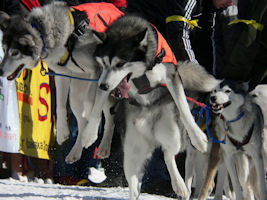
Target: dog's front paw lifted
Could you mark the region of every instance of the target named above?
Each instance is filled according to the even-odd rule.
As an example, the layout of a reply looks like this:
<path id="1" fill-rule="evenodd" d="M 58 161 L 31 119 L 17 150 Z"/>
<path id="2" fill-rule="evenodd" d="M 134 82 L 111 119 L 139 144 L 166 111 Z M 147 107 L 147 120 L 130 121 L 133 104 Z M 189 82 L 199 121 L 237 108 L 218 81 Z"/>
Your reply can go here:
<path id="1" fill-rule="evenodd" d="M 98 156 L 102 158 L 108 158 L 110 156 L 110 152 L 111 144 L 110 142 L 102 139 L 102 140 L 99 146 L 97 153 Z"/>
<path id="2" fill-rule="evenodd" d="M 191 136 L 189 134 L 190 140 L 193 146 L 201 152 L 206 152 L 208 148 L 208 140 L 206 135 L 199 129 L 199 131 L 196 131 L 198 132 L 194 134 L 196 135 Z"/>
<path id="3" fill-rule="evenodd" d="M 69 135 L 70 133 L 68 128 L 64 128 L 59 126 L 56 130 L 57 130 L 56 135 L 56 140 L 59 145 L 62 145 L 69 137 Z"/>
<path id="4" fill-rule="evenodd" d="M 82 147 L 88 148 L 90 146 L 97 140 L 98 136 L 98 128 L 100 123 L 100 119 L 90 119 L 87 125 L 82 133 L 82 140 L 81 138 Z"/>
<path id="5" fill-rule="evenodd" d="M 83 148 L 80 141 L 78 144 L 77 141 L 73 147 L 70 152 L 65 159 L 66 163 L 71 164 L 77 161 L 81 158 Z"/>

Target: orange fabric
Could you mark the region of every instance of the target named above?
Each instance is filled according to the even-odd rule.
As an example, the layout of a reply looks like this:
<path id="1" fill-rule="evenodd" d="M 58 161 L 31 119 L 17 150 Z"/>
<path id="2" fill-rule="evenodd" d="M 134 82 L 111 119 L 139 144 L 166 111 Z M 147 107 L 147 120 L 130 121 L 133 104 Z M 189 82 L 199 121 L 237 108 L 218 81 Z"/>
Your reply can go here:
<path id="1" fill-rule="evenodd" d="M 175 63 L 173 64 L 177 65 L 177 61 L 173 53 L 166 40 L 165 39 L 157 29 L 154 25 L 152 25 L 155 29 L 157 31 L 158 41 L 158 47 L 157 51 L 156 56 L 160 53 L 163 48 L 165 49 L 166 54 L 163 59 L 162 62 L 163 63 Z"/>
<path id="2" fill-rule="evenodd" d="M 117 7 L 110 3 L 106 3 L 102 2 L 103 3 L 89 3 L 81 4 L 77 6 L 73 6 L 72 8 L 77 10 L 86 12 L 87 15 L 89 20 L 90 20 L 89 27 L 90 27 L 94 30 L 100 32 L 105 32 L 107 28 L 103 23 L 99 17 L 96 15 L 98 14 L 103 18 L 107 25 L 110 25 L 116 20 L 123 15 L 124 15 L 124 13 L 120 11 Z"/>
<path id="3" fill-rule="evenodd" d="M 127 4 L 126 0 L 108 0 L 105 2 L 111 3 L 118 7 L 126 7 L 127 5 Z"/>

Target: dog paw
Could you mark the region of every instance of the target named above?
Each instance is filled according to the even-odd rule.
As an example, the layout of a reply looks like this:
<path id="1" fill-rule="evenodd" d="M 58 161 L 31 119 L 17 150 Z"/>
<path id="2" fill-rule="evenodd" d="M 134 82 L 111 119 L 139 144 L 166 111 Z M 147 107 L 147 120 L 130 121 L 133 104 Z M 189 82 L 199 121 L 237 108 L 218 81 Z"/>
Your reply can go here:
<path id="1" fill-rule="evenodd" d="M 70 152 L 66 157 L 65 159 L 66 163 L 71 164 L 77 161 L 81 158 L 83 148 L 82 148 L 81 144 L 77 145 L 74 145 Z"/>
<path id="2" fill-rule="evenodd" d="M 197 132 L 195 136 L 191 137 L 190 136 L 190 140 L 193 146 L 201 152 L 207 152 L 208 146 L 208 140 L 206 135 L 201 131 L 201 130 Z"/>
<path id="3" fill-rule="evenodd" d="M 98 156 L 102 158 L 108 158 L 110 155 L 110 151 L 111 145 L 110 143 L 101 141 L 101 145 L 100 143 L 97 153 Z"/>
<path id="4" fill-rule="evenodd" d="M 91 119 L 88 123 L 85 128 L 81 134 L 82 134 L 82 140 L 81 138 L 82 147 L 88 148 L 90 146 L 97 140 L 98 136 L 98 128 L 100 120 L 97 120 Z"/>
<path id="5" fill-rule="evenodd" d="M 96 134 L 88 133 L 85 135 L 83 133 L 82 142 L 82 147 L 87 148 L 91 146 L 97 139 L 98 135 L 97 137 L 97 132 Z"/>
<path id="6" fill-rule="evenodd" d="M 59 145 L 62 145 L 69 137 L 69 133 L 70 133 L 68 129 L 64 128 L 65 129 L 59 128 L 57 128 L 56 136 L 56 140 Z"/>
<path id="7" fill-rule="evenodd" d="M 189 192 L 185 184 L 183 183 L 178 182 L 180 181 L 172 181 L 172 186 L 175 193 L 180 196 L 186 199 L 189 195 Z"/>

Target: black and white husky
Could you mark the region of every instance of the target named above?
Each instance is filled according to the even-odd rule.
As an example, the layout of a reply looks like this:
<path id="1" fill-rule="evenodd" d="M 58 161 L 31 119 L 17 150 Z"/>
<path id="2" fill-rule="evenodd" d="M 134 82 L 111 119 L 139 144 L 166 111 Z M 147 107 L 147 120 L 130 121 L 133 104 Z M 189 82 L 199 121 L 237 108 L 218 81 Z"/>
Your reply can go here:
<path id="1" fill-rule="evenodd" d="M 50 69 L 57 73 L 87 79 L 98 79 L 100 74 L 93 56 L 96 44 L 95 40 L 90 29 L 81 25 L 85 33 L 80 36 L 73 47 L 72 52 L 68 49 L 71 57 L 64 67 L 58 64 L 61 58 L 65 58 L 64 56 L 67 51 L 66 45 L 75 29 L 80 27 L 78 22 L 74 19 L 73 14 L 68 6 L 62 2 L 54 2 L 40 8 L 34 8 L 25 19 L 23 16 L 10 16 L 3 12 L 0 12 L 0 26 L 3 31 L 3 45 L 5 52 L 3 60 L 0 66 L 0 75 L 5 77 L 9 80 L 15 79 L 24 68 L 34 68 L 41 58 L 44 59 Z M 67 120 L 67 114 L 66 107 L 68 96 L 71 108 L 77 120 L 79 133 L 83 133 L 83 129 L 88 121 L 95 95 L 97 84 L 85 81 L 58 76 L 55 79 L 56 84 L 57 100 L 57 120 L 56 124 L 57 132 L 57 143 L 62 144 L 69 136 L 69 130 Z M 82 153 L 81 134 L 78 134 L 78 138 L 74 146 L 66 159 L 67 162 L 73 162 L 79 159 Z M 105 131 L 112 130 L 112 123 L 109 123 L 110 120 L 106 120 Z M 109 13 L 109 10 L 101 10 L 101 14 L 105 13 Z M 76 18 L 83 17 L 82 13 L 78 13 Z M 108 4 L 111 6 L 115 7 L 113 4 Z M 99 20 L 97 16 L 94 20 Z"/>
<path id="2" fill-rule="evenodd" d="M 164 153 L 164 157 L 171 179 L 173 189 L 179 196 L 188 196 L 188 190 L 177 168 L 175 160 L 175 154 L 182 150 L 184 143 L 184 128 L 186 129 L 192 144 L 200 151 L 206 151 L 207 147 L 207 137 L 199 128 L 195 122 L 188 105 L 184 91 L 184 87 L 196 91 L 210 91 L 220 82 L 206 72 L 201 66 L 188 62 L 179 64 L 178 68 L 174 63 L 162 63 L 161 60 L 164 60 L 165 54 L 162 54 L 161 59 L 156 58 L 156 54 L 158 47 L 157 40 L 158 36 L 154 27 L 150 25 L 147 21 L 139 17 L 130 15 L 120 18 L 110 26 L 106 33 L 94 33 L 99 43 L 95 51 L 96 60 L 103 69 L 102 73 L 99 80 L 99 86 L 102 90 L 97 95 L 90 120 L 86 128 L 89 135 L 82 139 L 83 145 L 86 146 L 92 143 L 91 138 L 95 137 L 100 119 L 103 104 L 109 93 L 117 88 L 121 97 L 129 99 L 123 102 L 124 112 L 117 115 L 123 115 L 126 131 L 124 142 L 124 169 L 130 190 L 130 199 L 133 200 L 138 198 L 140 191 L 140 182 L 142 177 L 144 164 L 156 147 L 161 147 Z M 112 136 L 107 136 L 105 133 L 103 140 L 109 141 Z"/>
<path id="3" fill-rule="evenodd" d="M 210 94 L 210 103 L 212 107 L 212 111 L 220 115 L 215 125 L 217 130 L 216 133 L 220 140 L 225 140 L 225 144 L 220 144 L 223 151 L 223 160 L 230 175 L 237 200 L 246 199 L 249 197 L 247 189 L 247 182 L 249 174 L 249 167 L 255 166 L 258 180 L 257 186 L 259 193 L 258 199 L 262 200 L 267 199 L 267 193 L 266 189 L 264 165 L 262 150 L 263 150 L 263 125 L 264 125 L 262 113 L 260 107 L 254 103 L 254 97 L 248 94 L 248 84 L 229 81 L 224 81 Z M 248 165 L 242 164 L 242 166 L 236 166 L 239 162 L 240 159 L 244 158 L 244 154 L 250 157 L 253 161 Z M 222 188 L 224 179 L 220 179 L 217 186 Z"/>

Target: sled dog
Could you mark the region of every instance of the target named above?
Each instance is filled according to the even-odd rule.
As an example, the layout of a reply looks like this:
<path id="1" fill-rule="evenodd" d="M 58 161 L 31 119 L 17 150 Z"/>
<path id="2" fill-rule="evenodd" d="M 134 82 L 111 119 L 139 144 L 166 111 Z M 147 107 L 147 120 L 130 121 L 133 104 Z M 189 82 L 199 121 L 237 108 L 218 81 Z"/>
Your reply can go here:
<path id="1" fill-rule="evenodd" d="M 220 118 L 216 124 L 218 128 L 217 134 L 220 140 L 225 140 L 225 144 L 221 144 L 223 159 L 232 182 L 234 191 L 236 195 L 236 199 L 245 199 L 246 184 L 245 182 L 249 174 L 249 166 L 255 166 L 258 178 L 259 198 L 262 200 L 267 198 L 263 157 L 262 152 L 263 147 L 262 134 L 264 122 L 263 121 L 263 116 L 260 107 L 254 103 L 253 97 L 248 94 L 248 84 L 225 80 L 214 90 L 213 90 L 210 96 L 210 102 L 213 112 L 219 114 Z M 242 159 L 240 153 L 250 157 L 254 161 L 249 164 L 236 167 L 236 159 Z M 246 177 L 241 177 L 237 175 L 240 174 L 246 174 Z M 224 183 L 218 183 L 219 187 Z M 244 193 L 242 195 L 242 185 Z"/>
<path id="2" fill-rule="evenodd" d="M 188 190 L 177 168 L 174 157 L 176 153 L 183 149 L 185 128 L 189 136 L 191 142 L 199 151 L 206 151 L 207 147 L 207 140 L 206 136 L 199 128 L 195 122 L 188 105 L 184 91 L 183 84 L 187 89 L 199 91 L 210 91 L 218 84 L 218 80 L 209 74 L 200 66 L 190 62 L 180 63 L 178 69 L 169 48 L 158 43 L 162 39 L 160 34 L 156 31 L 155 27 L 142 18 L 130 14 L 120 18 L 111 25 L 105 33 L 100 33 L 94 32 L 99 44 L 96 49 L 95 54 L 97 61 L 102 68 L 102 72 L 98 84 L 101 90 L 96 98 L 91 117 L 89 122 L 85 129 L 91 134 L 85 136 L 82 140 L 84 146 L 92 143 L 91 139 L 96 135 L 97 127 L 99 123 L 103 104 L 111 91 L 117 90 L 121 97 L 128 99 L 123 101 L 124 111 L 116 114 L 123 115 L 126 131 L 124 141 L 124 171 L 130 190 L 130 199 L 133 200 L 138 198 L 140 191 L 140 182 L 142 177 L 144 164 L 156 147 L 161 147 L 164 153 L 164 158 L 171 177 L 173 190 L 180 196 L 187 196 Z"/>
<path id="3" fill-rule="evenodd" d="M 97 24 L 100 19 L 97 14 L 113 16 L 109 22 L 113 21 L 122 14 L 114 5 L 106 3 L 98 3 L 98 8 L 104 5 L 116 9 L 116 13 L 111 15 L 109 10 L 102 10 L 94 15 L 97 16 L 89 22 L 96 26 L 89 29 L 86 21 L 77 22 L 77 19 L 88 17 L 86 13 L 76 9 L 72 10 L 64 3 L 60 2 L 55 2 L 39 8 L 34 8 L 25 19 L 21 16 L 9 16 L 5 13 L 1 12 L 0 22 L 3 33 L 3 42 L 5 53 L 3 60 L 0 67 L 0 75 L 5 77 L 9 80 L 15 79 L 24 68 L 34 68 L 40 59 L 44 59 L 50 69 L 56 73 L 88 79 L 98 79 L 100 75 L 93 54 L 96 44 L 91 31 L 93 29 L 100 31 L 96 28 L 101 24 Z M 57 121 L 56 125 L 57 131 L 57 141 L 60 145 L 68 138 L 69 132 L 66 109 L 67 99 L 69 98 L 70 106 L 78 122 L 78 129 L 80 134 L 87 123 L 91 111 L 95 96 L 97 84 L 86 81 L 77 80 L 59 76 L 55 76 L 57 100 Z M 79 133 L 78 138 L 73 148 L 65 160 L 68 162 L 73 162 L 79 159 L 82 153 L 81 136 Z M 109 123 L 110 120 L 106 120 L 105 131 L 112 130 L 112 123 Z M 79 37 L 75 44 L 71 39 Z M 87 3 L 92 7 L 93 3 Z"/>

